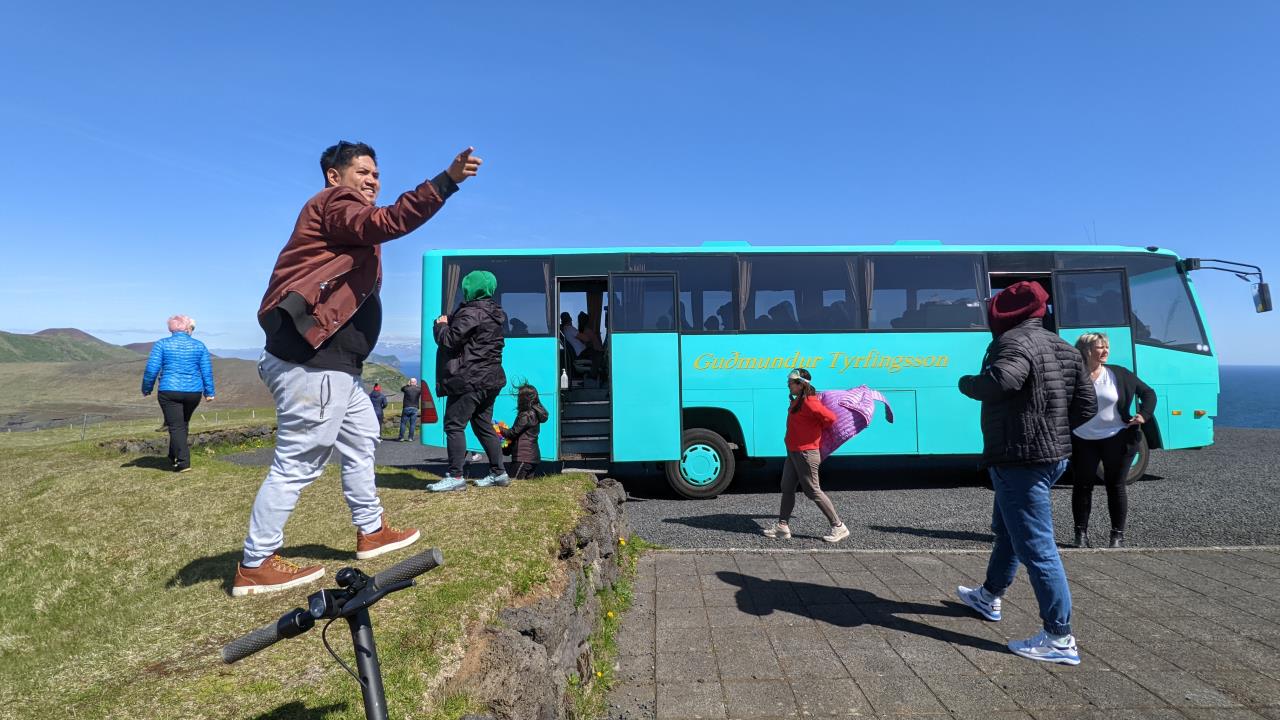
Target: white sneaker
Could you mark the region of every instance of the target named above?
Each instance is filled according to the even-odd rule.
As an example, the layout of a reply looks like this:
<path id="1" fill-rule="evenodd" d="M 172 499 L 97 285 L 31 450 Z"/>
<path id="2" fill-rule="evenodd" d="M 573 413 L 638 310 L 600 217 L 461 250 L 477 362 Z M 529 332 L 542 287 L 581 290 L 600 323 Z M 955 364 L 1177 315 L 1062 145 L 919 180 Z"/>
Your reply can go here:
<path id="1" fill-rule="evenodd" d="M 763 531 L 764 536 L 775 539 L 790 539 L 792 535 L 788 524 L 784 523 L 776 523 Z"/>
<path id="2" fill-rule="evenodd" d="M 1050 639 L 1046 631 L 1041 630 L 1038 634 L 1025 640 L 1017 641 L 1012 641 L 1007 645 L 1011 651 L 1022 657 L 1039 661 L 1071 665 L 1079 665 L 1081 661 L 1074 637 L 1069 635 L 1057 640 Z"/>
<path id="3" fill-rule="evenodd" d="M 992 598 L 989 602 L 984 599 L 985 594 L 981 586 L 973 588 L 957 586 L 957 595 L 965 604 L 987 620 L 995 622 L 1001 620 L 1001 599 L 997 597 Z"/>
<path id="4" fill-rule="evenodd" d="M 848 537 L 851 534 L 846 525 L 843 523 L 837 526 L 833 526 L 829 534 L 823 536 L 822 539 L 829 543 L 836 543 Z"/>

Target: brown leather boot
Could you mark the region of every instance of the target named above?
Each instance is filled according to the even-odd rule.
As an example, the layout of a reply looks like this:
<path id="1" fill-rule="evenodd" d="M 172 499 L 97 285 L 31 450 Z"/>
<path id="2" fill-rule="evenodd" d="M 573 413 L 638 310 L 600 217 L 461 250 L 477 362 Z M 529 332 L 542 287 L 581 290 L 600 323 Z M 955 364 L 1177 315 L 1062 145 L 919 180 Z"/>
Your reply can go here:
<path id="1" fill-rule="evenodd" d="M 257 568 L 251 568 L 238 564 L 231 596 L 235 597 L 280 591 L 313 581 L 324 575 L 325 569 L 319 565 L 301 567 L 277 555 L 273 554 Z"/>
<path id="2" fill-rule="evenodd" d="M 357 549 L 356 558 L 362 560 L 372 558 L 411 545 L 420 538 L 420 532 L 416 529 L 399 529 L 389 526 L 384 513 L 382 526 L 378 531 L 368 534 L 357 531 Z"/>

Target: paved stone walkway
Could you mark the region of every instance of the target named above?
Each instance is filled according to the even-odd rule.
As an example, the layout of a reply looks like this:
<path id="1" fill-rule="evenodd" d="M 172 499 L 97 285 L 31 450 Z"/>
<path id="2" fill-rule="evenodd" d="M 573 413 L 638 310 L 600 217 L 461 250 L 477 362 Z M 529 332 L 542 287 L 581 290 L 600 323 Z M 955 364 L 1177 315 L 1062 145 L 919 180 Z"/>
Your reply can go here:
<path id="1" fill-rule="evenodd" d="M 986 552 L 925 553 L 825 552 L 654 552 L 641 559 L 634 603 L 619 634 L 618 684 L 610 696 L 609 718 L 937 717 L 1056 720 L 1069 718 L 1280 719 L 1280 550 L 1269 548 L 1240 550 L 1067 551 L 1063 553 L 1074 597 L 1074 624 L 1083 664 L 1071 667 L 1029 661 L 1008 653 L 1005 642 L 1034 634 L 1040 627 L 1036 604 L 1023 570 L 1006 598 L 1000 623 L 981 621 L 953 597 L 956 584 L 978 584 L 985 571 Z"/>

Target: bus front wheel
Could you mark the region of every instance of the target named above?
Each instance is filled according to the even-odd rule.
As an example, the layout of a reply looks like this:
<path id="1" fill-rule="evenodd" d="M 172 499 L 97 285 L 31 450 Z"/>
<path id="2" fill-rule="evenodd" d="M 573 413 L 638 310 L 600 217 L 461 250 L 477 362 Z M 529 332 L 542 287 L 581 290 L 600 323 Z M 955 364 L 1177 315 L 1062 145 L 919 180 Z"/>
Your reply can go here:
<path id="1" fill-rule="evenodd" d="M 724 491 L 732 480 L 735 470 L 735 459 L 727 441 L 716 432 L 701 428 L 696 428 L 683 431 L 680 460 L 665 462 L 665 473 L 670 486 L 681 496 L 692 499 L 702 499 L 714 497 Z"/>

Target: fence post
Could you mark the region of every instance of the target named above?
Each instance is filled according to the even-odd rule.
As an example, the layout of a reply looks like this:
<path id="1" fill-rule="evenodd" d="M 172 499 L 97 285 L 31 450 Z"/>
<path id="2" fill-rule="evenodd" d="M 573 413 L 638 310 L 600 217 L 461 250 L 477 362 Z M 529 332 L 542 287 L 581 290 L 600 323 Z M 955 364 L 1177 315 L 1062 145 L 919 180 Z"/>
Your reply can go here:
<path id="1" fill-rule="evenodd" d="M 84 441 L 87 428 L 87 414 L 83 414 L 82 425 L 81 441 Z"/>

